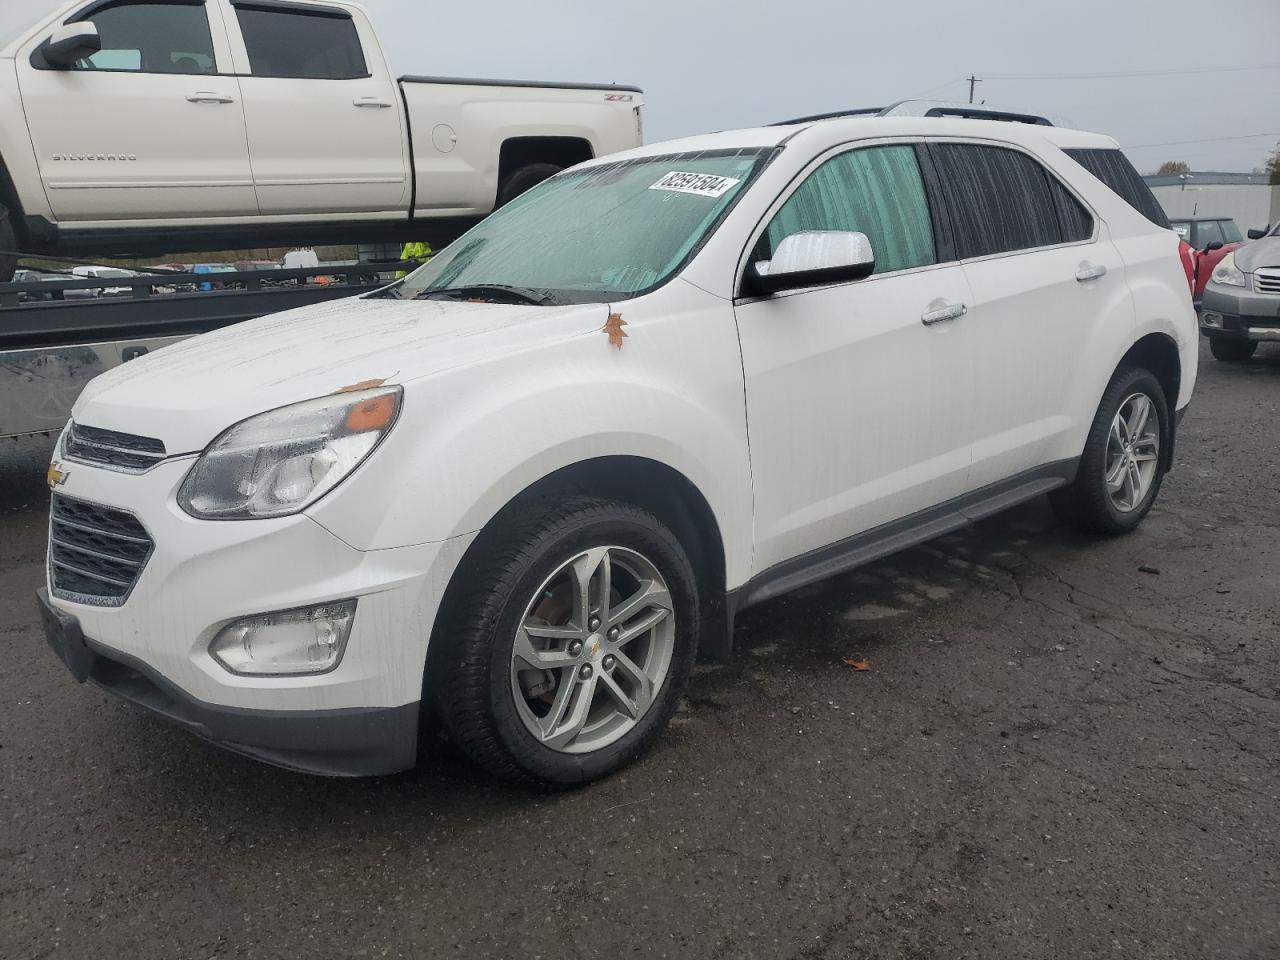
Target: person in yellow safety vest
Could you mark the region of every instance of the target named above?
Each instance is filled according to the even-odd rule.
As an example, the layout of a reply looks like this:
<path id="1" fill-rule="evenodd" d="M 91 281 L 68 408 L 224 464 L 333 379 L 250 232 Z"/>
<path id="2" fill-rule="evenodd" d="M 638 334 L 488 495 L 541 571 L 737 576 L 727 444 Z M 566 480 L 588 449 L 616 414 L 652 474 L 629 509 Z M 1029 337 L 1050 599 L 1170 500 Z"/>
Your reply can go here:
<path id="1" fill-rule="evenodd" d="M 427 261 L 433 254 L 430 245 L 424 242 L 411 242 L 404 245 L 400 259 L 402 261 Z M 396 276 L 397 280 L 407 275 L 406 271 L 399 271 Z"/>

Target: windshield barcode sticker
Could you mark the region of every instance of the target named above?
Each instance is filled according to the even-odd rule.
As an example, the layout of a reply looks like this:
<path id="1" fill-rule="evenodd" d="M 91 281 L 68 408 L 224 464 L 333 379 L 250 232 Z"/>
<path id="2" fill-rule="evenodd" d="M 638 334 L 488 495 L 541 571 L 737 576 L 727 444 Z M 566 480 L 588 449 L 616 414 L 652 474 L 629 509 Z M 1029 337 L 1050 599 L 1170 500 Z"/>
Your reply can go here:
<path id="1" fill-rule="evenodd" d="M 648 189 L 685 193 L 716 198 L 720 197 L 742 181 L 738 179 L 716 175 L 672 171 L 667 174 Z"/>

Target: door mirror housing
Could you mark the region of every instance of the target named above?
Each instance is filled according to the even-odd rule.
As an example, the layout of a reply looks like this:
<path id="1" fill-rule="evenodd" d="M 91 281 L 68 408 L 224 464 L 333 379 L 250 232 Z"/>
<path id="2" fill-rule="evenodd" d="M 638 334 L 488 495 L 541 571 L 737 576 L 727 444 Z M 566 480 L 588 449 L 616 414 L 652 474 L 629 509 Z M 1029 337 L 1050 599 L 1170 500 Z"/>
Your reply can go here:
<path id="1" fill-rule="evenodd" d="M 864 233 L 849 231 L 807 231 L 789 235 L 782 240 L 770 261 L 754 261 L 748 269 L 748 281 L 753 293 L 770 294 L 786 290 L 832 283 L 860 280 L 872 274 L 875 268 L 875 257 L 870 241 Z"/>
<path id="2" fill-rule="evenodd" d="M 1212 241 L 1204 248 L 1204 252 L 1212 252 L 1221 249 L 1225 244 L 1221 241 Z"/>
<path id="3" fill-rule="evenodd" d="M 55 29 L 46 43 L 41 49 L 45 59 L 51 66 L 61 69 L 69 69 L 79 61 L 87 58 L 100 51 L 102 45 L 97 26 L 93 23 L 88 21 L 63 24 Z"/>
<path id="4" fill-rule="evenodd" d="M 1247 232 L 1248 239 L 1253 240 L 1261 239 L 1266 236 L 1270 228 L 1269 226 L 1261 229 L 1249 229 Z"/>

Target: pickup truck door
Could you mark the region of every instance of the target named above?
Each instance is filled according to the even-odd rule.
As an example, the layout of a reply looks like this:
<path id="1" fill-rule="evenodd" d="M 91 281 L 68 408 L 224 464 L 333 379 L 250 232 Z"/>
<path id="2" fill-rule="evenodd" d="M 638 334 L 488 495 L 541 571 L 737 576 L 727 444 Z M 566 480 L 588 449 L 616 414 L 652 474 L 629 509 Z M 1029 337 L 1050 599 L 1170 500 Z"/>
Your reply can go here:
<path id="1" fill-rule="evenodd" d="M 398 85 L 390 74 L 370 22 L 359 10 L 333 5 L 267 0 L 216 0 L 225 5 L 243 98 L 248 141 L 259 207 L 263 215 L 398 215 L 407 219 L 410 193 L 407 132 Z"/>
<path id="2" fill-rule="evenodd" d="M 16 65 L 23 105 L 44 188 L 54 216 L 59 222 L 201 218 L 257 214 L 239 93 L 220 7 L 212 2 L 125 1 L 107 6 L 92 2 L 71 13 L 64 22 L 93 21 L 102 37 L 102 50 L 70 69 L 53 69 L 39 52 L 48 35 L 37 37 L 18 55 Z"/>

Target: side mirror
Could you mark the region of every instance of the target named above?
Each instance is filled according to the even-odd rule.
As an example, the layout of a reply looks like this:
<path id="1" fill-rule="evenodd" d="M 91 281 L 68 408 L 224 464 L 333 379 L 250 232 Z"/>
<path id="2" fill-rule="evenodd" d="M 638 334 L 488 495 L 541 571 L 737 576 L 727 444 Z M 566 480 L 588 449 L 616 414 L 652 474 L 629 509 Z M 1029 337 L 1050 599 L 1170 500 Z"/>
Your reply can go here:
<path id="1" fill-rule="evenodd" d="M 864 233 L 837 231 L 810 231 L 789 235 L 781 241 L 771 261 L 756 261 L 748 268 L 748 282 L 754 292 L 770 294 L 790 289 L 863 279 L 874 272 L 875 257 L 869 240 Z"/>
<path id="2" fill-rule="evenodd" d="M 79 61 L 87 58 L 101 50 L 101 39 L 96 24 L 87 21 L 64 24 L 55 29 L 41 51 L 49 65 L 65 70 L 72 67 Z"/>
<path id="3" fill-rule="evenodd" d="M 1261 239 L 1266 236 L 1270 228 L 1269 226 L 1261 229 L 1249 229 L 1247 232 L 1248 239 L 1253 240 Z"/>
<path id="4" fill-rule="evenodd" d="M 1212 252 L 1221 249 L 1225 244 L 1221 241 L 1212 241 L 1204 248 L 1204 252 Z"/>

